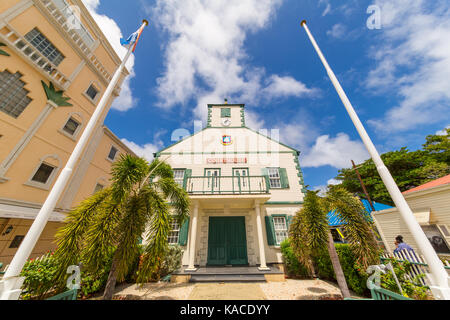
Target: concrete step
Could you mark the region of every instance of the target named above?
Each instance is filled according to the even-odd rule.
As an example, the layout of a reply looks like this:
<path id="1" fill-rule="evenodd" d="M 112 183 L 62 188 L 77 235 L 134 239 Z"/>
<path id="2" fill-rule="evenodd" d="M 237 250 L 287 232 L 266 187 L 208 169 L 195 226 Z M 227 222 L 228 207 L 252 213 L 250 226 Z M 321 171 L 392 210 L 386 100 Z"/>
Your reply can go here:
<path id="1" fill-rule="evenodd" d="M 204 282 L 266 282 L 266 277 L 262 274 L 245 274 L 241 275 L 237 274 L 192 274 L 191 277 L 190 282 L 197 282 L 195 283 Z"/>

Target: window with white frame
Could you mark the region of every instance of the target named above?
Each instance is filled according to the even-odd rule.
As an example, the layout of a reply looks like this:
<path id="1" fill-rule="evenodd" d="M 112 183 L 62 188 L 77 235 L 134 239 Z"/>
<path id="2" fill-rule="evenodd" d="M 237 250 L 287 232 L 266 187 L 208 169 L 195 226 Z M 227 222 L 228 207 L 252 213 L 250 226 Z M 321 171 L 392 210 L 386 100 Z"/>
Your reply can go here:
<path id="1" fill-rule="evenodd" d="M 281 188 L 281 179 L 280 175 L 279 170 L 278 168 L 268 168 L 268 172 L 269 178 L 270 188 Z"/>
<path id="2" fill-rule="evenodd" d="M 112 161 L 114 160 L 118 152 L 118 149 L 113 146 L 112 146 L 109 153 L 108 158 L 109 159 Z"/>
<path id="3" fill-rule="evenodd" d="M 273 217 L 274 227 L 277 245 L 280 245 L 284 240 L 288 238 L 288 235 L 287 222 L 285 217 Z"/>
<path id="4" fill-rule="evenodd" d="M 176 183 L 183 187 L 184 181 L 185 170 L 183 169 L 175 169 L 174 171 L 173 169 L 174 175 L 174 179 Z"/>
<path id="5" fill-rule="evenodd" d="M 25 35 L 25 39 L 29 42 L 42 54 L 50 61 L 56 66 L 58 66 L 62 62 L 65 57 L 37 28 L 35 28 Z"/>
<path id="6" fill-rule="evenodd" d="M 53 172 L 55 169 L 56 168 L 46 163 L 41 163 L 40 167 L 38 169 L 31 180 L 39 183 L 46 184 L 51 176 Z"/>
<path id="7" fill-rule="evenodd" d="M 30 103 L 32 99 L 28 97 L 29 91 L 24 88 L 25 84 L 20 78 L 23 76 L 21 73 L 17 72 L 13 74 L 6 70 L 0 73 L 0 110 L 5 113 L 15 118 L 19 117 L 19 116 L 25 109 Z"/>
<path id="8" fill-rule="evenodd" d="M 91 100 L 95 101 L 96 98 L 99 92 L 99 91 L 92 83 L 87 90 L 86 93 L 86 94 Z"/>
<path id="9" fill-rule="evenodd" d="M 171 228 L 169 232 L 168 239 L 169 246 L 170 245 L 175 245 L 179 243 L 180 227 L 177 221 L 173 220 L 171 223 Z"/>
<path id="10" fill-rule="evenodd" d="M 80 126 L 80 123 L 72 117 L 70 117 L 63 128 L 64 131 L 71 136 L 74 136 Z"/>

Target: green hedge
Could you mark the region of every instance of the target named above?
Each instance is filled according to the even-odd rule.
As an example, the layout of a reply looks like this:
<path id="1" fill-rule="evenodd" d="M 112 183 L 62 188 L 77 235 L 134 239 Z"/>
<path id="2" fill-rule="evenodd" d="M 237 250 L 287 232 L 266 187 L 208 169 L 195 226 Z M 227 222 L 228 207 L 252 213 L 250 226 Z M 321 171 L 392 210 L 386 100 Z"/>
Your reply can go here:
<path id="1" fill-rule="evenodd" d="M 58 263 L 52 253 L 48 253 L 44 259 L 27 261 L 20 275 L 25 277 L 21 299 L 26 300 L 36 299 L 41 300 L 57 294 L 67 290 L 64 283 L 55 285 L 54 279 L 58 268 Z M 79 298 L 89 298 L 94 294 L 104 290 L 109 274 L 114 250 L 112 249 L 110 255 L 104 260 L 102 269 L 94 273 L 81 267 L 81 281 L 79 294 Z M 183 251 L 180 246 L 169 246 L 159 269 L 158 274 L 154 274 L 154 280 L 156 281 L 180 268 Z M 125 282 L 133 284 L 136 280 L 136 273 L 138 269 L 141 255 L 144 254 L 144 249 L 141 245 L 139 252 L 136 256 L 127 276 L 125 278 Z"/>
<path id="2" fill-rule="evenodd" d="M 367 276 L 360 268 L 356 262 L 356 260 L 350 249 L 348 244 L 335 244 L 336 249 L 349 289 L 360 295 L 370 295 L 366 284 L 367 280 Z M 288 240 L 287 240 L 281 244 L 281 249 L 288 276 L 294 278 L 302 278 L 309 277 L 307 270 L 298 260 L 295 256 Z M 336 281 L 336 279 L 330 257 L 327 250 L 325 250 L 319 254 L 315 261 L 317 268 L 319 278 L 327 280 Z"/>
<path id="3" fill-rule="evenodd" d="M 285 264 L 288 277 L 293 278 L 307 278 L 309 277 L 308 273 L 307 268 L 300 263 L 295 257 L 292 247 L 290 245 L 288 240 L 287 240 L 281 243 L 281 249 Z"/>

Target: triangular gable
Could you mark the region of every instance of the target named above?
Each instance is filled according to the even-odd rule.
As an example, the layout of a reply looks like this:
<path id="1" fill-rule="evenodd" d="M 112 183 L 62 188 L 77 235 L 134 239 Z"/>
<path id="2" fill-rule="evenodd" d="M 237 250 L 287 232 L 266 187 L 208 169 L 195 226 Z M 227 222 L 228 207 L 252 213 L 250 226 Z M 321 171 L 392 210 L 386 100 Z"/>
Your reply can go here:
<path id="1" fill-rule="evenodd" d="M 240 128 L 206 128 L 158 152 L 158 154 L 181 153 L 240 153 L 244 152 L 253 153 L 262 153 L 266 152 L 271 153 L 298 153 L 300 152 L 263 134 L 246 127 Z M 222 141 L 226 135 L 227 139 L 231 138 L 231 143 L 226 145 Z"/>

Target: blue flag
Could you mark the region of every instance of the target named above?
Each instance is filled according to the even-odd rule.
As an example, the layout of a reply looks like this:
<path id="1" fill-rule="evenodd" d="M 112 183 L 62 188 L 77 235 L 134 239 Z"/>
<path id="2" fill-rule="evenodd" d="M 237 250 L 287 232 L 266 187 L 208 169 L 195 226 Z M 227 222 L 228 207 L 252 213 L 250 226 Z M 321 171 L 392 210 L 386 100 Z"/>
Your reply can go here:
<path id="1" fill-rule="evenodd" d="M 136 32 L 129 36 L 126 40 L 123 38 L 120 39 L 120 42 L 123 46 L 135 43 L 138 37 L 139 33 L 139 31 L 136 31 Z"/>

